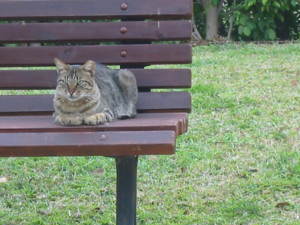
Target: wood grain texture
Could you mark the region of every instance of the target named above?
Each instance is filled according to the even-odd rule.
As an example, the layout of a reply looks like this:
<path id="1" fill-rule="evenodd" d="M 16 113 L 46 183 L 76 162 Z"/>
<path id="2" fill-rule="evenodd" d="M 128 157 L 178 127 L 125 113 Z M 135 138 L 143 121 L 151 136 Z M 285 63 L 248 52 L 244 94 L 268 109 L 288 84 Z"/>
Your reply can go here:
<path id="1" fill-rule="evenodd" d="M 193 9 L 192 0 L 153 0 L 149 1 L 131 0 L 123 1 L 125 0 L 78 0 L 74 1 L 66 0 L 46 0 L 22 1 L 0 0 L 0 19 L 58 19 L 94 19 L 117 18 L 152 18 L 156 19 L 169 18 L 191 18 Z M 121 4 L 126 2 L 128 6 L 126 10 L 121 10 Z"/>
<path id="2" fill-rule="evenodd" d="M 62 41 L 66 42 L 85 41 L 108 41 L 131 40 L 157 41 L 170 40 L 189 40 L 191 37 L 192 29 L 190 21 L 128 21 L 126 22 L 108 22 L 76 23 L 24 23 L 0 24 L 0 43 L 31 42 L 57 42 Z"/>
<path id="3" fill-rule="evenodd" d="M 98 45 L 90 46 L 64 46 L 42 47 L 0 47 L 0 66 L 53 66 L 53 58 L 57 57 L 66 62 L 72 64 L 81 64 L 89 59 L 106 64 L 115 64 L 119 65 L 126 64 L 172 64 L 174 63 L 179 64 L 190 63 L 192 59 L 192 50 L 190 44 L 147 44 L 141 45 L 112 45 L 102 46 Z M 127 56 L 121 54 L 125 52 Z"/>
<path id="4" fill-rule="evenodd" d="M 156 112 L 173 111 L 190 112 L 191 108 L 191 97 L 189 93 L 185 92 L 140 92 L 138 101 L 137 108 L 139 112 Z M 53 95 L 16 95 L 14 96 L 0 96 L 0 113 L 5 114 L 14 112 L 17 113 L 48 113 L 53 111 Z"/>
<path id="5" fill-rule="evenodd" d="M 56 85 L 57 74 L 55 70 L 36 70 L 32 71 L 26 70 L 0 70 L 0 89 L 54 89 Z M 151 69 L 147 70 L 141 69 L 129 69 L 136 75 L 137 83 L 140 88 L 187 88 L 191 87 L 191 71 L 188 69 Z"/>
<path id="6" fill-rule="evenodd" d="M 93 126 L 61 126 L 54 123 L 54 118 L 50 115 L 12 116 L 0 116 L 0 133 L 11 133 L 34 132 L 38 133 L 45 132 L 84 132 L 107 131 L 140 131 L 163 130 L 172 130 L 178 135 L 182 134 L 187 131 L 187 113 L 141 113 L 132 119 L 120 120 L 116 120 L 108 124 Z"/>
<path id="7" fill-rule="evenodd" d="M 174 131 L 115 131 L 113 132 L 81 132 L 59 133 L 0 133 L 0 157 L 15 157 L 38 156 L 94 156 L 98 155 L 107 156 L 112 156 L 156 154 L 173 154 L 175 149 L 175 138 L 176 136 Z"/>

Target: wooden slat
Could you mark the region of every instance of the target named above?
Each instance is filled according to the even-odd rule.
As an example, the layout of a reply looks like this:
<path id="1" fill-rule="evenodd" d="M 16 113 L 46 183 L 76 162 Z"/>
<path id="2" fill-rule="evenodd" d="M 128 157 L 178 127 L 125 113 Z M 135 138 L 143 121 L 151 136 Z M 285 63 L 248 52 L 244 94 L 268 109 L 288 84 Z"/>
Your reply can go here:
<path id="1" fill-rule="evenodd" d="M 137 107 L 140 112 L 150 112 L 169 111 L 186 112 L 190 112 L 191 110 L 191 97 L 189 93 L 187 92 L 152 92 L 148 93 L 140 93 L 139 95 L 139 99 Z"/>
<path id="2" fill-rule="evenodd" d="M 53 58 L 57 57 L 68 63 L 75 64 L 79 64 L 83 63 L 88 59 L 107 64 L 155 64 L 190 63 L 192 58 L 191 46 L 188 44 L 147 44 L 143 45 L 117 45 L 101 46 L 97 45 L 93 46 L 80 46 L 36 47 L 0 47 L 0 66 L 46 66 L 53 65 Z M 122 51 L 127 51 L 127 56 L 122 58 L 121 54 Z"/>
<path id="3" fill-rule="evenodd" d="M 190 21 L 139 21 L 137 22 L 133 21 L 129 22 L 116 22 L 94 23 L 26 23 L 0 24 L 0 43 L 29 42 L 49 42 L 65 41 L 69 42 L 78 41 L 105 41 L 128 40 L 142 40 L 149 41 L 172 40 L 189 40 L 191 37 L 192 30 Z M 121 28 L 126 28 L 127 32 L 122 34 Z"/>
<path id="4" fill-rule="evenodd" d="M 0 157 L 14 157 L 37 156 L 90 156 L 95 155 L 111 156 L 157 154 L 173 154 L 175 149 L 175 131 L 117 131 L 115 132 L 82 132 L 60 133 L 0 133 Z"/>
<path id="5" fill-rule="evenodd" d="M 57 76 L 56 71 L 52 70 L 37 70 L 33 71 L 23 70 L 0 70 L 0 89 L 51 89 L 55 88 Z M 187 69 L 151 69 L 147 70 L 141 69 L 130 69 L 135 74 L 139 88 L 187 88 L 191 86 L 191 71 Z"/>
<path id="6" fill-rule="evenodd" d="M 139 100 L 137 106 L 138 112 L 160 112 L 169 111 L 186 112 L 190 112 L 191 108 L 191 97 L 189 93 L 185 92 L 152 92 L 146 93 L 141 92 L 139 95 Z M 16 96 L 0 96 L 0 113 L 9 113 L 13 112 L 18 113 L 45 113 L 53 111 L 53 95 L 36 95 L 32 96 L 26 95 L 18 95 Z"/>
<path id="7" fill-rule="evenodd" d="M 41 132 L 82 132 L 105 131 L 139 131 L 162 130 L 170 130 L 174 131 L 178 135 L 179 135 L 187 131 L 187 113 L 141 113 L 132 119 L 120 120 L 116 120 L 107 124 L 95 126 L 65 126 L 55 125 L 52 115 L 44 115 L 22 116 L 0 116 L 0 133 L 6 133 Z"/>
<path id="8" fill-rule="evenodd" d="M 157 19 L 166 18 L 191 18 L 192 12 L 192 0 L 153 0 L 149 1 L 131 0 L 123 1 L 125 0 L 78 0 L 74 1 L 66 0 L 46 0 L 22 1 L 0 0 L 0 19 L 47 19 L 51 18 L 56 19 L 75 19 L 83 18 L 87 19 L 112 18 L 122 18 L 126 17 L 143 18 L 153 18 Z M 128 6 L 127 10 L 121 10 L 121 4 L 126 2 Z"/>

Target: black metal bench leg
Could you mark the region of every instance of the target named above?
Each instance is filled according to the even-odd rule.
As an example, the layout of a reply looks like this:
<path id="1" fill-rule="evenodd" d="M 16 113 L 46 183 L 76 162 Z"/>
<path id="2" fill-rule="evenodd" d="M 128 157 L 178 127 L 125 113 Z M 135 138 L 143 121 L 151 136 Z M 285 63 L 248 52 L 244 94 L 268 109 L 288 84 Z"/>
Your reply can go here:
<path id="1" fill-rule="evenodd" d="M 116 157 L 117 179 L 117 195 L 116 210 L 117 216 L 116 215 L 117 225 L 136 225 L 136 206 L 137 184 L 137 169 L 138 157 Z"/>

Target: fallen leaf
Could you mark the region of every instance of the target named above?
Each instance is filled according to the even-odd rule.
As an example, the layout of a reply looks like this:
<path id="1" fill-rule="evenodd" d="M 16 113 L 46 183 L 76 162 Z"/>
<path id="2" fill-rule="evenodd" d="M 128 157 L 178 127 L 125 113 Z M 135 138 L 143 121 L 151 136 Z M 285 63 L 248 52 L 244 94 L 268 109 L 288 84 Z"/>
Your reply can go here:
<path id="1" fill-rule="evenodd" d="M 151 160 L 158 160 L 159 159 L 158 156 L 152 155 L 148 156 L 148 159 Z"/>
<path id="2" fill-rule="evenodd" d="M 99 168 L 95 170 L 92 172 L 92 173 L 96 175 L 103 175 L 104 171 L 104 169 L 103 168 Z"/>
<path id="3" fill-rule="evenodd" d="M 42 215 L 50 215 L 51 213 L 51 211 L 49 210 L 38 210 L 37 212 Z"/>
<path id="4" fill-rule="evenodd" d="M 296 80 L 292 80 L 291 83 L 292 86 L 294 87 L 298 86 L 298 81 Z"/>
<path id="5" fill-rule="evenodd" d="M 0 177 L 0 183 L 4 183 L 8 182 L 8 179 L 5 177 Z"/>
<path id="6" fill-rule="evenodd" d="M 276 204 L 276 208 L 283 208 L 291 205 L 290 204 L 289 202 L 281 202 Z"/>

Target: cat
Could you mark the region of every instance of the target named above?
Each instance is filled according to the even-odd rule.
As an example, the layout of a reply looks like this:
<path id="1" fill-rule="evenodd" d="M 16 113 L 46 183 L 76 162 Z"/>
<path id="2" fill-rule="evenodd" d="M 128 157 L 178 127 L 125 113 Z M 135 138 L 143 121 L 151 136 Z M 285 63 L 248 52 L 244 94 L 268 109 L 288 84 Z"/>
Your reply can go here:
<path id="1" fill-rule="evenodd" d="M 128 70 L 113 70 L 106 66 L 95 62 L 91 60 L 86 61 L 83 65 L 69 65 L 60 60 L 55 57 L 54 62 L 56 66 L 58 75 L 56 91 L 53 102 L 55 111 L 53 115 L 56 123 L 63 125 L 96 125 L 105 123 L 117 119 L 133 118 L 136 114 L 136 105 L 138 97 L 138 90 L 135 75 Z"/>

